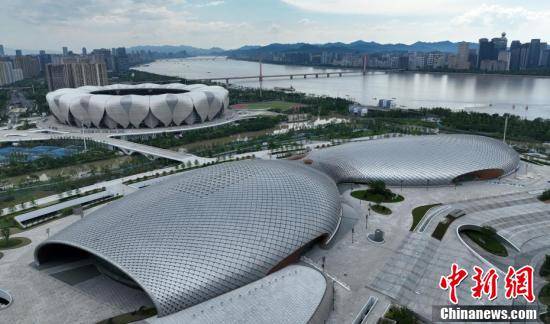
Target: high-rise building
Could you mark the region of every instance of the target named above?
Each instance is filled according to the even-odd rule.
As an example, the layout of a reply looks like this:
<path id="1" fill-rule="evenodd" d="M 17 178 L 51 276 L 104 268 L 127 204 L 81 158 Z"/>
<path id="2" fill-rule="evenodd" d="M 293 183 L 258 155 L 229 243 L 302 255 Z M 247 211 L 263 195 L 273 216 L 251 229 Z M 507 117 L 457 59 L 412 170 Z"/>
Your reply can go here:
<path id="1" fill-rule="evenodd" d="M 73 88 L 88 85 L 93 85 L 100 86 L 109 84 L 108 83 L 106 64 L 102 63 L 91 62 L 88 60 L 81 59 L 83 60 L 68 60 L 64 63 L 56 64 L 51 63 L 46 65 L 46 78 L 49 90 L 52 91 L 61 88 Z"/>
<path id="2" fill-rule="evenodd" d="M 493 62 L 486 62 L 482 66 L 489 67 L 492 71 L 498 64 L 498 56 L 501 51 L 506 51 L 508 41 L 506 37 L 506 33 L 502 33 L 500 38 L 494 38 L 490 41 L 485 38 L 479 39 L 479 50 L 477 66 L 480 70 L 483 62 L 484 61 L 495 61 Z"/>
<path id="3" fill-rule="evenodd" d="M 516 40 L 515 40 L 511 42 L 510 51 L 510 59 L 509 70 L 512 71 L 519 71 L 520 69 L 521 55 L 521 50 L 522 46 L 520 41 Z"/>
<path id="4" fill-rule="evenodd" d="M 531 69 L 532 68 L 537 68 L 539 64 L 540 55 L 541 49 L 541 44 L 540 39 L 532 39 L 530 44 L 528 58 L 527 64 L 527 68 Z"/>
<path id="5" fill-rule="evenodd" d="M 86 47 L 82 47 L 82 55 L 85 55 L 83 56 L 87 55 L 87 51 Z"/>
<path id="6" fill-rule="evenodd" d="M 500 38 L 494 38 L 490 41 L 493 43 L 494 52 L 493 56 L 494 55 L 492 59 L 497 59 L 499 54 L 501 51 L 505 51 L 507 48 L 507 43 L 508 41 L 506 37 L 506 33 L 503 32 Z"/>
<path id="7" fill-rule="evenodd" d="M 540 62 L 540 67 L 543 68 L 547 69 L 550 68 L 550 49 L 546 49 L 542 52 Z"/>
<path id="8" fill-rule="evenodd" d="M 14 60 L 14 67 L 21 69 L 23 74 L 23 78 L 32 78 L 38 76 L 40 73 L 40 64 L 38 58 L 30 55 L 26 55 L 24 56 L 16 56 Z"/>
<path id="9" fill-rule="evenodd" d="M 12 62 L 8 61 L 0 61 L 0 86 L 10 84 L 23 79 L 22 69 L 15 69 L 13 66 Z"/>
<path id="10" fill-rule="evenodd" d="M 64 46 L 63 48 L 62 46 L 62 50 L 63 56 L 67 56 L 68 54 L 68 47 Z"/>
<path id="11" fill-rule="evenodd" d="M 455 68 L 461 70 L 466 70 L 470 68 L 469 63 L 469 51 L 470 53 L 469 44 L 466 42 L 462 42 L 458 44 L 457 56 L 456 59 L 456 64 Z"/>
<path id="12" fill-rule="evenodd" d="M 479 41 L 479 48 L 477 66 L 478 70 L 481 66 L 481 62 L 485 60 L 492 60 L 493 58 L 494 50 L 494 46 L 492 42 L 491 42 L 486 38 L 481 38 Z"/>
<path id="13" fill-rule="evenodd" d="M 114 71 L 115 69 L 115 62 L 114 58 L 111 53 L 111 50 L 104 48 L 100 49 L 95 49 L 91 52 L 91 56 L 99 62 L 99 58 L 102 58 L 103 62 L 106 64 L 108 72 L 109 71 Z"/>
<path id="14" fill-rule="evenodd" d="M 0 57 L 5 55 L 4 52 L 4 48 L 2 44 L 0 44 Z"/>
<path id="15" fill-rule="evenodd" d="M 497 67 L 498 71 L 509 71 L 510 69 L 510 60 L 511 54 L 509 51 L 505 50 L 501 50 L 499 53 L 497 61 L 498 63 Z"/>
<path id="16" fill-rule="evenodd" d="M 129 61 L 129 59 L 127 55 L 125 47 L 118 47 L 120 48 L 116 48 L 115 55 L 115 59 L 116 71 L 120 72 L 127 71 L 128 71 L 130 66 Z"/>
<path id="17" fill-rule="evenodd" d="M 42 72 L 45 71 L 45 65 L 49 63 L 51 63 L 51 55 L 47 54 L 46 54 L 45 50 L 40 50 L 39 53 L 38 57 L 40 64 L 40 69 Z"/>
<path id="18" fill-rule="evenodd" d="M 520 57 L 520 70 L 525 70 L 528 68 L 528 64 L 530 49 L 530 43 L 524 43 L 526 44 L 522 44 L 521 48 Z"/>
<path id="19" fill-rule="evenodd" d="M 18 49 L 16 49 L 15 52 L 16 56 L 22 56 L 22 50 Z"/>
<path id="20" fill-rule="evenodd" d="M 542 42 L 544 43 L 541 43 L 540 54 L 539 58 L 539 62 L 538 66 L 540 67 L 544 67 L 546 62 L 544 57 L 543 56 L 545 52 L 548 48 L 548 44 L 546 42 Z"/>
<path id="21" fill-rule="evenodd" d="M 477 49 L 470 49 L 469 51 L 469 55 L 468 59 L 470 68 L 476 67 L 477 62 L 478 60 L 478 56 Z"/>

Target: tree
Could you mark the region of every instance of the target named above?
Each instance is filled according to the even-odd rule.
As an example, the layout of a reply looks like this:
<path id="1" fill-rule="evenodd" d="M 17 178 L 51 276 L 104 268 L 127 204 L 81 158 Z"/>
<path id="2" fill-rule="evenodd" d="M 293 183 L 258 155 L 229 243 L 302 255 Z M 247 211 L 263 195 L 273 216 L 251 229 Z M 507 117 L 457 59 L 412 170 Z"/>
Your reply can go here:
<path id="1" fill-rule="evenodd" d="M 369 186 L 372 193 L 379 194 L 383 195 L 387 193 L 387 190 L 385 182 L 381 180 L 376 180 L 369 183 Z"/>
<path id="2" fill-rule="evenodd" d="M 9 242 L 10 236 L 10 228 L 8 227 L 2 227 L 0 231 L 2 236 L 3 237 L 5 241 L 5 245 L 7 246 Z"/>

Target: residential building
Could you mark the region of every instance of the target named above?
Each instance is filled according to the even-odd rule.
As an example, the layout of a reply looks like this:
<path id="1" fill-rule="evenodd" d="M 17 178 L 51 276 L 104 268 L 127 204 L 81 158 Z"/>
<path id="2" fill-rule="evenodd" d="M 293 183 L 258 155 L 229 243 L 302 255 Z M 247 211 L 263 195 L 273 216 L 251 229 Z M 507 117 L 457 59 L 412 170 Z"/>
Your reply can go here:
<path id="1" fill-rule="evenodd" d="M 469 59 L 469 52 L 470 54 L 469 44 L 466 42 L 462 42 L 458 44 L 457 56 L 456 61 L 456 67 L 454 68 L 461 70 L 467 70 L 470 68 Z"/>
<path id="2" fill-rule="evenodd" d="M 44 50 L 40 50 L 39 52 L 38 59 L 40 63 L 40 69 L 43 73 L 45 70 L 45 68 L 46 64 L 51 63 L 52 57 L 51 59 L 51 55 L 47 54 L 46 53 Z"/>
<path id="3" fill-rule="evenodd" d="M 16 56 L 22 56 L 22 50 L 18 49 L 16 49 L 15 52 Z"/>
<path id="4" fill-rule="evenodd" d="M 68 51 L 68 47 L 64 46 L 63 48 L 62 46 L 62 50 L 63 56 L 67 56 L 69 54 Z"/>
<path id="5" fill-rule="evenodd" d="M 499 52 L 499 53 L 497 61 L 498 63 L 498 71 L 509 71 L 510 69 L 510 62 L 511 54 L 509 51 L 503 50 Z"/>
<path id="6" fill-rule="evenodd" d="M 5 55 L 4 52 L 4 48 L 2 44 L 0 44 L 0 57 Z"/>
<path id="7" fill-rule="evenodd" d="M 0 86 L 10 84 L 23 79 L 23 74 L 21 69 L 15 69 L 11 61 L 0 61 Z"/>
<path id="8" fill-rule="evenodd" d="M 67 60 L 67 62 L 56 64 L 51 63 L 46 65 L 46 78 L 49 90 L 52 91 L 61 88 L 73 88 L 88 85 L 93 85 L 100 86 L 108 84 L 107 71 L 105 63 L 99 63 L 83 60 Z"/>
<path id="9" fill-rule="evenodd" d="M 32 78 L 38 76 L 40 73 L 40 64 L 38 58 L 34 56 L 26 55 L 24 56 L 16 56 L 14 59 L 14 67 L 21 69 L 23 74 L 23 78 L 27 79 L 28 78 Z"/>
<path id="10" fill-rule="evenodd" d="M 528 67 L 529 56 L 530 50 L 530 44 L 528 43 L 524 44 L 522 44 L 520 55 L 520 70 L 526 70 Z"/>
<path id="11" fill-rule="evenodd" d="M 492 60 L 493 59 L 494 47 L 493 43 L 491 42 L 486 38 L 481 38 L 479 41 L 479 48 L 478 55 L 477 68 L 480 69 L 482 61 L 488 60 Z"/>
<path id="12" fill-rule="evenodd" d="M 532 39 L 530 45 L 527 64 L 527 68 L 529 69 L 536 68 L 539 66 L 539 62 L 541 51 L 541 44 L 540 39 Z"/>
<path id="13" fill-rule="evenodd" d="M 521 50 L 522 46 L 520 41 L 516 40 L 512 42 L 510 48 L 510 59 L 509 70 L 512 71 L 519 71 L 520 69 L 521 55 Z"/>

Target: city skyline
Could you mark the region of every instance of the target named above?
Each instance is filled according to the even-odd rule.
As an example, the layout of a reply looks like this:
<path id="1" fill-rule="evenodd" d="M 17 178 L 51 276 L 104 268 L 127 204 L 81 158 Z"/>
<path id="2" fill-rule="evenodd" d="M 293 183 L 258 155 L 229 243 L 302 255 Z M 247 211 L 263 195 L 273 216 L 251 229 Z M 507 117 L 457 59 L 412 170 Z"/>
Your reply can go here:
<path id="1" fill-rule="evenodd" d="M 250 6 L 250 2 L 239 0 L 211 1 L 154 1 L 126 0 L 114 3 L 102 0 L 80 2 L 76 9 L 73 4 L 63 1 L 31 1 L 23 3 L 13 0 L 8 0 L 4 11 L 0 15 L 0 29 L 7 31 L 0 43 L 11 50 L 15 49 L 32 50 L 44 49 L 57 52 L 64 46 L 74 49 L 120 46 L 151 45 L 188 45 L 205 48 L 218 46 L 228 50 L 245 45 L 265 45 L 271 43 L 292 43 L 299 42 L 316 43 L 363 40 L 384 43 L 413 43 L 417 41 L 465 41 L 476 42 L 482 34 L 498 34 L 507 30 L 510 39 L 526 42 L 532 38 L 542 37 L 550 27 L 550 5 L 534 1 L 516 1 L 512 0 L 475 2 L 468 0 L 458 4 L 451 1 L 431 1 L 414 2 L 414 9 L 409 2 L 401 0 L 388 5 L 380 1 L 346 1 L 336 0 L 324 1 L 320 4 L 310 0 L 263 0 L 260 5 Z"/>

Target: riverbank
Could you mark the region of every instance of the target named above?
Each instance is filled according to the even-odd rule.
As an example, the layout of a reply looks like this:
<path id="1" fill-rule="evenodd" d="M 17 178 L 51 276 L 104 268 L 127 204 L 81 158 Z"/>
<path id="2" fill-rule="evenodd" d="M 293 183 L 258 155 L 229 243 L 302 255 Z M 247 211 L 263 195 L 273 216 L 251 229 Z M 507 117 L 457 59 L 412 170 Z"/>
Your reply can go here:
<path id="1" fill-rule="evenodd" d="M 550 118 L 550 101 L 546 93 L 550 86 L 550 78 L 511 76 L 492 74 L 458 73 L 415 71 L 393 72 L 381 70 L 371 70 L 364 76 L 357 70 L 357 75 L 320 77 L 329 70 L 313 67 L 282 65 L 266 63 L 262 65 L 264 75 L 319 74 L 319 78 L 270 78 L 260 82 L 256 79 L 244 80 L 231 80 L 231 85 L 237 87 L 261 89 L 265 91 L 277 88 L 293 88 L 298 92 L 318 97 L 335 97 L 344 98 L 368 106 L 378 106 L 378 99 L 394 99 L 398 107 L 412 109 L 446 107 L 455 111 L 463 110 L 502 115 L 507 114 L 515 115 L 531 120 L 538 118 Z M 134 67 L 139 70 L 181 79 L 203 79 L 259 75 L 259 66 L 257 62 L 228 59 L 206 60 L 167 60 L 157 61 L 146 66 Z"/>
<path id="2" fill-rule="evenodd" d="M 402 73 L 412 73 L 435 74 L 445 74 L 468 75 L 495 76 L 531 77 L 538 78 L 550 78 L 550 72 L 547 74 L 534 74 L 493 72 L 474 71 L 452 70 L 419 70 L 397 69 L 371 68 L 367 68 L 366 71 L 371 72 Z M 353 71 L 362 72 L 362 67 L 344 67 L 332 65 L 312 65 L 293 63 L 266 61 L 261 63 L 285 66 L 307 67 L 340 71 Z M 239 58 L 225 57 L 229 60 L 249 62 L 258 63 L 258 61 Z"/>

